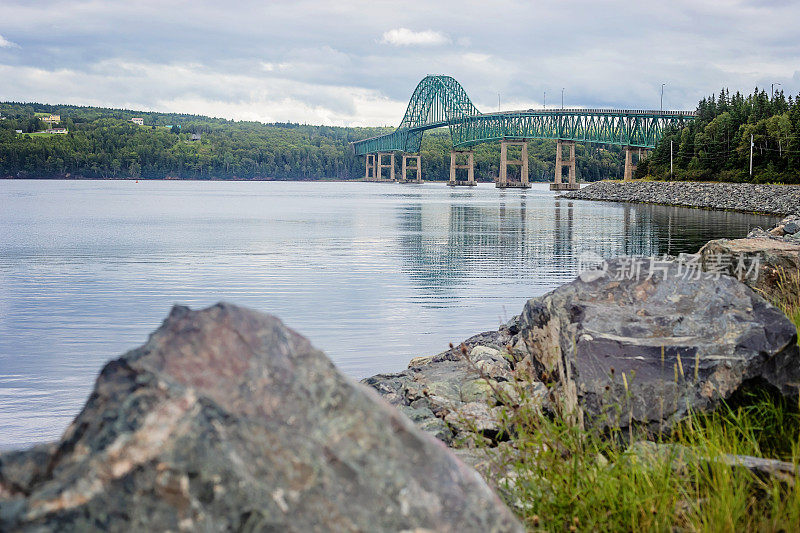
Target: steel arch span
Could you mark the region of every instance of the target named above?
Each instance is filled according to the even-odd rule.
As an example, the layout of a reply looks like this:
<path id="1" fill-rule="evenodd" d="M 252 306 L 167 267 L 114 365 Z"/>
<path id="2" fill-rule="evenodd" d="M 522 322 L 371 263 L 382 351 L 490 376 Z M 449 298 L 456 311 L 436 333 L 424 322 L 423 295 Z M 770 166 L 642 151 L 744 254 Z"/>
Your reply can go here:
<path id="1" fill-rule="evenodd" d="M 400 126 L 392 133 L 351 143 L 356 156 L 379 152 L 396 152 L 418 153 L 424 130 L 448 126 L 454 149 L 467 148 L 481 143 L 502 140 L 555 139 L 644 148 L 654 148 L 664 131 L 671 127 L 681 127 L 695 118 L 695 111 L 665 111 L 598 109 L 533 109 L 482 114 L 478 111 L 459 82 L 449 76 L 428 76 L 421 80 L 412 95 Z"/>

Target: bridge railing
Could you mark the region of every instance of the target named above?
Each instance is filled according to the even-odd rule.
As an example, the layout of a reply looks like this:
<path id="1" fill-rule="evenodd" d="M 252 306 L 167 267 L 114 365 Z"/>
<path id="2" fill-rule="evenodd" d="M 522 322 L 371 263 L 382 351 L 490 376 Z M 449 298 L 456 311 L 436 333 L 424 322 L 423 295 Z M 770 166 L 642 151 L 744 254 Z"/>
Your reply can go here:
<path id="1" fill-rule="evenodd" d="M 644 110 L 640 110 L 601 108 L 573 108 L 541 109 L 531 108 L 524 110 L 514 110 L 495 112 L 485 114 L 485 115 L 508 114 L 587 114 L 629 115 L 662 116 L 681 116 L 692 117 L 696 116 L 696 111 L 680 111 Z"/>

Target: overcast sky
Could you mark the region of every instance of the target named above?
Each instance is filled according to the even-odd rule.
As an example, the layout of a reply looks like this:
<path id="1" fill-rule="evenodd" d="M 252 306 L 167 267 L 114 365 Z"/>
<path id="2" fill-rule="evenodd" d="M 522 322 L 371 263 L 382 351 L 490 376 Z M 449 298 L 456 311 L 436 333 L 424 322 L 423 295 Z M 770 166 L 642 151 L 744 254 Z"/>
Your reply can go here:
<path id="1" fill-rule="evenodd" d="M 563 86 L 565 106 L 643 108 L 658 108 L 661 86 L 665 82 L 664 108 L 693 110 L 698 100 L 723 86 L 744 91 L 777 83 L 789 94 L 800 92 L 800 2 L 790 1 L 570 1 L 552 2 L 440 1 L 274 1 L 242 2 L 168 1 L 92 1 L 0 0 L 0 100 L 79 104 L 192 113 L 238 119 L 337 125 L 398 125 L 415 85 L 428 73 L 454 75 L 482 112 L 498 109 L 515 109 L 540 106 L 547 91 L 547 106 L 560 105 Z"/>

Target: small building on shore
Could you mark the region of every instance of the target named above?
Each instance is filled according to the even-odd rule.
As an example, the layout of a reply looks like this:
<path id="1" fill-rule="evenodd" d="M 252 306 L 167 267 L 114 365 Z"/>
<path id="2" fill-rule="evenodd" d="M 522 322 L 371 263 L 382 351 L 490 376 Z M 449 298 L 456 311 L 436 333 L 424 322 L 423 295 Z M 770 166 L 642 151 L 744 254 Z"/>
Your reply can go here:
<path id="1" fill-rule="evenodd" d="M 67 134 L 68 132 L 69 131 L 65 128 L 51 128 L 53 129 L 48 129 L 47 128 L 46 133 L 51 134 Z"/>
<path id="2" fill-rule="evenodd" d="M 143 126 L 143 118 L 135 117 L 136 118 L 131 118 L 131 122 L 138 125 Z"/>

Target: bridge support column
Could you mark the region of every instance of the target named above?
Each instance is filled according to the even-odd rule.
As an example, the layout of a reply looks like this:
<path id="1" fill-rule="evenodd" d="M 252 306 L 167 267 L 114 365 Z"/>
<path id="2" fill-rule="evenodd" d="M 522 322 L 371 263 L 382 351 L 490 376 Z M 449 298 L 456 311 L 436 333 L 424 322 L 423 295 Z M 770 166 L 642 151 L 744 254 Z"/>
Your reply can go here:
<path id="1" fill-rule="evenodd" d="M 636 150 L 640 161 L 641 159 L 641 149 L 628 146 L 624 147 L 625 155 L 625 163 L 623 181 L 631 181 L 636 171 L 638 165 L 633 163 L 633 154 Z"/>
<path id="2" fill-rule="evenodd" d="M 451 150 L 450 177 L 448 184 L 450 186 L 473 186 L 477 185 L 474 176 L 474 152 L 471 150 Z M 468 172 L 468 178 L 466 182 L 456 179 L 456 169 L 466 169 Z M 467 164 L 457 164 L 457 155 L 462 154 L 467 155 Z"/>
<path id="3" fill-rule="evenodd" d="M 501 157 L 499 175 L 496 185 L 497 188 L 530 188 L 527 141 L 513 141 L 501 140 Z M 519 182 L 508 180 L 508 164 L 515 165 L 519 165 L 521 168 Z M 522 146 L 521 160 L 508 160 L 508 146 Z"/>
<path id="4" fill-rule="evenodd" d="M 365 179 L 369 181 L 369 180 L 373 179 L 374 180 L 376 176 L 375 158 L 375 154 L 366 154 L 365 158 L 366 164 L 365 175 Z M 372 176 L 370 176 L 370 171 L 372 171 Z"/>
<path id="5" fill-rule="evenodd" d="M 401 183 L 407 183 L 412 182 L 420 183 L 422 182 L 421 173 L 421 155 L 410 155 L 402 154 L 402 168 L 400 180 Z M 416 180 L 408 180 L 407 173 L 408 169 L 412 170 L 416 169 Z M 409 166 L 408 163 L 411 159 L 416 162 L 416 166 Z"/>
<path id="6" fill-rule="evenodd" d="M 395 161 L 393 152 L 388 154 L 379 152 L 376 154 L 375 169 L 375 181 L 395 181 Z M 390 175 L 388 179 L 384 179 L 382 175 L 385 168 L 390 169 Z M 387 155 L 390 156 L 390 161 L 387 165 L 383 163 L 383 156 Z"/>
<path id="7" fill-rule="evenodd" d="M 556 157 L 554 181 L 550 186 L 550 190 L 578 190 L 580 187 L 576 180 L 576 166 L 575 145 L 575 141 L 563 141 L 559 139 L 556 146 Z M 563 167 L 568 166 L 568 180 L 565 184 L 563 181 Z M 566 160 L 563 159 L 563 149 L 565 146 L 569 148 L 569 158 Z"/>

